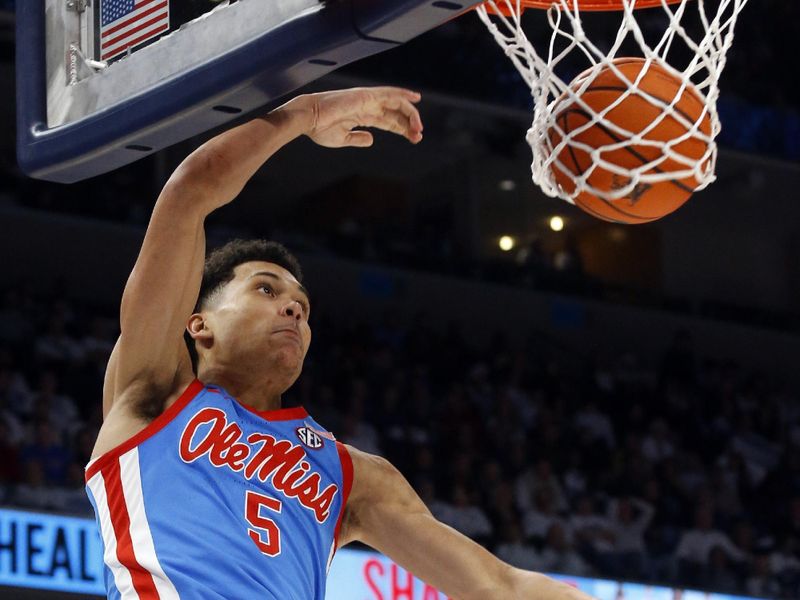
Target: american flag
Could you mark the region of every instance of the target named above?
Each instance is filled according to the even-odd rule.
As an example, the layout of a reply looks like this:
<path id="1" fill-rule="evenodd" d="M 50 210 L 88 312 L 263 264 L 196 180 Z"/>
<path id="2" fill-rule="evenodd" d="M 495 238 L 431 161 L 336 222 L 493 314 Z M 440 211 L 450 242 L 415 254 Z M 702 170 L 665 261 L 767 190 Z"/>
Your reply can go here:
<path id="1" fill-rule="evenodd" d="M 108 60 L 167 31 L 169 27 L 169 0 L 102 0 L 101 7 L 101 60 Z"/>

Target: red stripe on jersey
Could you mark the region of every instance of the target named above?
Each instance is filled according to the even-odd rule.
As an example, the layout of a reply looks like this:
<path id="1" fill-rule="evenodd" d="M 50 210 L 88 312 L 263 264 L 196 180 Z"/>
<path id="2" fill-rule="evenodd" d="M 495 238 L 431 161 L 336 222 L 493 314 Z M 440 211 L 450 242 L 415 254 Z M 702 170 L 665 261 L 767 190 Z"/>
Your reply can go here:
<path id="1" fill-rule="evenodd" d="M 347 502 L 351 491 L 353 480 L 353 464 L 348 449 L 340 442 L 336 441 L 336 445 L 342 469 L 343 480 L 342 485 L 342 504 L 335 528 L 334 537 L 335 551 L 339 546 L 338 540 L 341 526 Z"/>
<path id="2" fill-rule="evenodd" d="M 142 430 L 135 435 L 103 455 L 87 467 L 85 477 L 87 483 L 94 475 L 112 464 L 116 464 L 119 457 L 140 444 L 160 431 L 174 419 L 204 387 L 200 381 L 195 379 L 172 405 Z"/>
<path id="3" fill-rule="evenodd" d="M 268 421 L 279 421 L 298 420 L 303 419 L 309 416 L 307 412 L 303 406 L 288 408 L 284 408 L 269 410 L 258 410 L 225 393 L 227 397 L 232 399 L 240 406 L 252 413 Z M 207 392 L 223 395 L 223 391 L 216 386 L 211 384 L 206 387 Z"/>
<path id="4" fill-rule="evenodd" d="M 156 600 L 160 598 L 151 574 L 141 566 L 135 556 L 130 531 L 130 519 L 125 500 L 122 486 L 119 462 L 115 461 L 102 471 L 102 472 L 111 520 L 117 543 L 117 557 L 119 561 L 130 573 L 134 588 L 140 600 Z"/>
<path id="5" fill-rule="evenodd" d="M 308 415 L 307 411 L 302 407 L 284 408 L 272 410 L 258 410 L 237 400 L 240 405 L 250 412 L 255 414 L 268 421 L 280 421 L 297 420 L 306 418 Z"/>

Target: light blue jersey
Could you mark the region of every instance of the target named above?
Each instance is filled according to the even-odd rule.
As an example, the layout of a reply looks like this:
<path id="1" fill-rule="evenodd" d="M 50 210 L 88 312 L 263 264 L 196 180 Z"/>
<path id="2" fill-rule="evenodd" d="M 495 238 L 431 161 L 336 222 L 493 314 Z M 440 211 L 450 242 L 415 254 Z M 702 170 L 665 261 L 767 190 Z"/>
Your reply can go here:
<path id="1" fill-rule="evenodd" d="M 220 388 L 194 381 L 174 404 L 137 435 L 88 465 L 86 474 L 87 488 L 104 542 L 105 581 L 109 599 L 252 600 L 323 600 L 327 571 L 335 551 L 343 511 L 352 483 L 352 463 L 345 447 L 300 408 L 256 411 L 244 406 Z"/>

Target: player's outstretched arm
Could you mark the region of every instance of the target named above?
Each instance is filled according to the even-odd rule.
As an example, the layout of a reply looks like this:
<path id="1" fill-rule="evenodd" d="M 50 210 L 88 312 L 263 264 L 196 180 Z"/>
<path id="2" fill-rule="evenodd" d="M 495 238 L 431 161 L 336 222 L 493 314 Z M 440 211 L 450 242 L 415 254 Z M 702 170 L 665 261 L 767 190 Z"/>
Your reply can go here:
<path id="1" fill-rule="evenodd" d="M 385 459 L 364 453 L 347 445 L 353 460 L 354 480 L 340 537 L 340 546 L 358 539 L 386 555 L 419 578 L 456 600 L 590 600 L 590 596 L 542 574 L 520 570 L 499 560 L 482 547 L 450 527 L 436 520 L 402 475 Z"/>
<path id="2" fill-rule="evenodd" d="M 183 340 L 183 331 L 199 293 L 205 253 L 204 219 L 214 210 L 232 201 L 252 176 L 277 150 L 304 133 L 317 143 L 326 147 L 369 146 L 372 142 L 372 134 L 354 128 L 369 127 L 386 130 L 404 136 L 414 144 L 421 140 L 422 124 L 415 105 L 420 94 L 399 88 L 379 87 L 355 89 L 299 96 L 263 117 L 255 119 L 212 138 L 183 161 L 170 178 L 156 202 L 138 258 L 124 290 L 120 311 L 121 334 L 109 363 L 104 391 L 104 415 L 121 399 L 160 396 L 192 378 L 191 368 Z"/>

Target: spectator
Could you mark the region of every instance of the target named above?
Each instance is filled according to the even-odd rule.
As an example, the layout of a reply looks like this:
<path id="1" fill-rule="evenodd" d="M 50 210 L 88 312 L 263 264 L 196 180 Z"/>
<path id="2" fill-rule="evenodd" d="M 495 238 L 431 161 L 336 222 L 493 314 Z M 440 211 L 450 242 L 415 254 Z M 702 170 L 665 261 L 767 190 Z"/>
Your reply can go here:
<path id="1" fill-rule="evenodd" d="M 564 525 L 559 522 L 554 522 L 547 531 L 544 547 L 540 555 L 540 561 L 537 570 L 559 573 L 567 573 L 580 576 L 589 576 L 594 573 L 589 565 L 574 549 L 568 538 Z"/>
<path id="2" fill-rule="evenodd" d="M 781 594 L 780 585 L 772 569 L 770 558 L 768 553 L 760 553 L 755 555 L 746 584 L 746 591 L 749 595 L 760 598 L 777 598 Z"/>
<path id="3" fill-rule="evenodd" d="M 66 317 L 59 314 L 54 314 L 50 318 L 46 333 L 38 338 L 35 345 L 36 357 L 45 364 L 56 365 L 62 368 L 71 365 L 78 364 L 83 358 L 83 350 L 79 342 L 67 333 L 66 322 Z"/>
<path id="4" fill-rule="evenodd" d="M 474 539 L 485 541 L 492 535 L 493 529 L 490 521 L 482 509 L 476 505 L 473 499 L 473 494 L 469 493 L 463 486 L 457 485 L 452 489 L 451 502 L 440 506 L 435 516 L 458 531 Z"/>
<path id="5" fill-rule="evenodd" d="M 60 393 L 60 387 L 59 378 L 53 370 L 45 370 L 40 376 L 37 389 L 32 397 L 31 411 L 29 418 L 34 421 L 47 421 L 60 441 L 70 439 L 81 426 L 79 414 L 74 402 L 70 397 Z"/>
<path id="6" fill-rule="evenodd" d="M 24 434 L 24 429 L 21 421 L 15 412 L 10 406 L 17 405 L 22 401 L 21 397 L 13 391 L 13 387 L 14 373 L 6 368 L 0 367 L 0 423 L 4 428 L 4 435 L 2 440 L 12 445 L 17 445 L 22 441 Z"/>
<path id="7" fill-rule="evenodd" d="M 770 564 L 771 570 L 779 580 L 784 581 L 789 583 L 791 589 L 795 589 L 800 590 L 800 560 L 798 553 L 800 550 L 800 538 L 792 536 L 783 536 L 779 544 L 770 555 Z"/>
<path id="8" fill-rule="evenodd" d="M 652 463 L 658 463 L 675 455 L 675 448 L 671 437 L 671 433 L 668 425 L 662 417 L 655 420 L 651 426 L 649 434 L 644 439 L 642 445 L 642 452 L 645 458 Z"/>
<path id="9" fill-rule="evenodd" d="M 714 511 L 712 507 L 706 504 L 696 507 L 694 518 L 694 527 L 683 534 L 674 555 L 680 562 L 681 571 L 690 579 L 696 582 L 702 580 L 701 573 L 709 564 L 711 552 L 714 548 L 726 554 L 728 558 L 736 562 L 743 562 L 748 558 L 742 550 L 736 547 L 725 533 L 713 528 Z M 717 556 L 717 567 L 721 566 L 720 560 Z"/>
<path id="10" fill-rule="evenodd" d="M 613 551 L 615 539 L 611 521 L 603 515 L 598 514 L 595 510 L 593 498 L 585 494 L 577 500 L 575 508 L 569 519 L 569 531 L 576 546 L 580 549 L 585 549 L 592 556 L 599 554 L 607 554 Z"/>
<path id="11" fill-rule="evenodd" d="M 709 553 L 709 563 L 702 580 L 703 587 L 721 592 L 734 593 L 739 589 L 740 584 L 736 575 L 730 565 L 730 561 L 728 553 L 719 546 L 714 546 Z"/>
<path id="12" fill-rule="evenodd" d="M 649 570 L 646 560 L 645 534 L 653 518 L 655 511 L 652 505 L 641 499 L 626 496 L 609 502 L 608 513 L 614 538 L 613 561 L 619 576 L 630 578 L 642 578 Z"/>
<path id="13" fill-rule="evenodd" d="M 33 478 L 28 482 L 35 488 L 39 484 L 40 480 L 44 483 L 54 485 L 60 485 L 65 482 L 68 467 L 70 463 L 68 451 L 58 439 L 49 422 L 44 419 L 35 423 L 33 442 L 23 447 L 21 453 L 21 461 L 26 474 Z M 28 469 L 28 463 L 36 463 L 32 469 Z"/>
<path id="14" fill-rule="evenodd" d="M 504 527 L 511 522 L 517 523 L 519 527 L 520 532 L 522 532 L 522 526 L 520 522 L 520 515 L 515 505 L 514 500 L 513 486 L 507 481 L 501 481 L 489 496 L 488 515 L 493 525 L 495 531 L 502 532 Z"/>
<path id="15" fill-rule="evenodd" d="M 583 433 L 586 439 L 589 443 L 600 442 L 604 443 L 609 449 L 615 447 L 615 437 L 613 427 L 611 421 L 607 415 L 599 410 L 596 402 L 590 401 L 585 403 L 583 407 L 574 417 L 574 424 L 577 430 Z"/>
<path id="16" fill-rule="evenodd" d="M 553 498 L 552 488 L 548 487 L 542 487 L 536 492 L 535 501 L 535 506 L 524 512 L 523 525 L 523 529 L 526 539 L 543 540 L 554 524 L 559 524 L 565 529 L 566 525 L 563 519 L 557 514 Z"/>
<path id="17" fill-rule="evenodd" d="M 588 482 L 586 474 L 583 467 L 583 462 L 582 452 L 577 448 L 571 448 L 568 456 L 567 465 L 562 477 L 564 484 L 564 490 L 568 498 L 573 498 L 584 494 L 588 488 Z"/>
<path id="18" fill-rule="evenodd" d="M 8 412 L 9 418 L 13 417 L 15 422 L 7 421 L 9 432 L 15 439 L 21 438 L 22 432 L 16 426 L 24 414 L 30 410 L 31 400 L 31 393 L 27 382 L 24 376 L 13 368 L 13 360 L 11 355 L 6 349 L 0 349 L 0 411 Z"/>
<path id="19" fill-rule="evenodd" d="M 535 570 L 541 561 L 538 553 L 533 546 L 525 543 L 522 536 L 520 523 L 512 518 L 511 520 L 504 522 L 501 528 L 500 542 L 494 549 L 495 555 L 500 559 L 518 568 L 529 570 Z"/>
<path id="20" fill-rule="evenodd" d="M 537 497 L 540 490 L 547 489 L 555 510 L 563 510 L 567 508 L 566 498 L 561 485 L 553 471 L 551 463 L 547 458 L 540 457 L 530 469 L 526 470 L 516 481 L 516 497 L 519 508 L 524 511 L 531 507 L 533 499 Z"/>
<path id="21" fill-rule="evenodd" d="M 61 509 L 60 496 L 57 491 L 52 485 L 48 485 L 45 475 L 45 468 L 38 459 L 29 459 L 24 462 L 24 478 L 22 483 L 17 486 L 11 500 L 14 505 L 37 510 L 57 510 Z"/>

